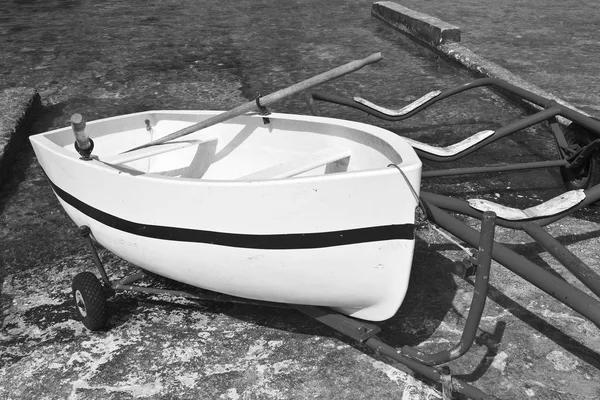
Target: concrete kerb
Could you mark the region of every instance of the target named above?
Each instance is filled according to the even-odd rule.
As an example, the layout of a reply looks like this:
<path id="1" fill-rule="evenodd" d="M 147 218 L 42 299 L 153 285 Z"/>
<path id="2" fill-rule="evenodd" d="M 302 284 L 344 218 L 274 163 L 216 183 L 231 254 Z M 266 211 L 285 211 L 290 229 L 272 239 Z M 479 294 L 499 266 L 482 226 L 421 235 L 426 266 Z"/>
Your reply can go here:
<path id="1" fill-rule="evenodd" d="M 397 3 L 389 1 L 374 2 L 371 11 L 372 15 L 400 32 L 408 35 L 418 42 L 426 45 L 446 58 L 459 64 L 477 76 L 501 79 L 515 86 L 522 88 L 587 115 L 588 114 L 578 109 L 569 103 L 529 82 L 523 79 L 506 69 L 479 56 L 461 44 L 461 32 L 460 28 L 442 21 L 437 18 L 409 9 Z M 524 100 L 511 98 L 512 101 L 517 100 L 521 105 L 539 112 L 541 108 Z M 571 122 L 559 117 L 559 122 L 566 125 Z"/>
<path id="2" fill-rule="evenodd" d="M 5 90 L 0 93 L 0 108 L 2 112 L 0 115 L 0 190 L 4 182 L 8 176 L 16 155 L 28 137 L 33 121 L 40 111 L 42 107 L 40 95 L 34 90 L 29 88 L 19 87 Z"/>
<path id="3" fill-rule="evenodd" d="M 372 14 L 384 21 L 398 30 L 418 39 L 428 45 L 433 47 L 450 42 L 461 42 L 461 31 L 459 27 L 452 25 L 434 17 L 409 9 L 394 2 L 386 1 L 382 2 L 377 2 L 372 5 Z"/>

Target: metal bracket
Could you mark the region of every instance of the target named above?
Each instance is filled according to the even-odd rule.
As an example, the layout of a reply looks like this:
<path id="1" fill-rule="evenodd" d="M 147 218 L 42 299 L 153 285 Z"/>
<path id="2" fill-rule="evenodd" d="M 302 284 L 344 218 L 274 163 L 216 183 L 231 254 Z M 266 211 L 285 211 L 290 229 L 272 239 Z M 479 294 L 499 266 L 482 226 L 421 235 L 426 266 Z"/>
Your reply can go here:
<path id="1" fill-rule="evenodd" d="M 558 151 L 563 159 L 565 155 L 565 149 L 568 149 L 568 144 L 564 135 L 564 133 L 557 120 L 556 116 L 554 116 L 550 118 L 549 117 L 548 122 L 552 131 L 557 147 Z"/>
<path id="2" fill-rule="evenodd" d="M 600 148 L 600 139 L 596 139 L 583 147 L 577 150 L 573 156 L 567 158 L 568 164 L 565 166 L 568 168 L 581 168 L 584 163 L 591 157 L 593 156 L 593 152 Z"/>
<path id="3" fill-rule="evenodd" d="M 149 119 L 145 119 L 144 124 L 145 122 L 145 129 L 149 132 L 147 133 L 153 134 L 154 132 L 153 128 Z"/>
<path id="4" fill-rule="evenodd" d="M 86 225 L 82 225 L 79 229 L 80 234 L 85 239 L 92 254 L 93 260 L 101 276 L 102 280 L 107 288 L 113 288 L 107 274 L 99 257 L 96 247 L 95 247 L 91 237 L 91 229 Z"/>
<path id="5" fill-rule="evenodd" d="M 267 107 L 261 104 L 260 101 L 261 95 L 259 94 L 255 99 L 257 107 L 260 111 L 260 115 L 263 115 L 263 122 L 264 124 L 268 124 L 270 123 L 270 119 L 266 116 L 270 114 L 270 112 L 267 108 Z"/>
<path id="6" fill-rule="evenodd" d="M 304 314 L 315 319 L 320 322 L 336 330 L 361 343 L 371 338 L 382 330 L 379 326 L 350 318 L 340 314 L 321 307 L 300 305 L 296 305 L 295 308 Z"/>
<path id="7" fill-rule="evenodd" d="M 78 144 L 75 140 L 74 146 L 77 152 L 81 155 L 80 159 L 83 160 L 87 161 L 92 160 L 91 154 L 94 148 L 94 144 L 93 140 L 89 137 L 90 146 L 86 149 L 81 149 Z"/>
<path id="8" fill-rule="evenodd" d="M 461 262 L 456 262 L 454 265 L 454 270 L 453 272 L 463 279 L 467 279 L 468 278 L 476 275 L 477 267 L 476 257 L 478 257 L 475 250 L 473 257 L 468 257 L 464 258 Z"/>
<path id="9" fill-rule="evenodd" d="M 442 400 L 453 400 L 453 384 L 452 377 L 449 366 L 441 366 L 441 374 L 440 378 L 442 385 Z"/>

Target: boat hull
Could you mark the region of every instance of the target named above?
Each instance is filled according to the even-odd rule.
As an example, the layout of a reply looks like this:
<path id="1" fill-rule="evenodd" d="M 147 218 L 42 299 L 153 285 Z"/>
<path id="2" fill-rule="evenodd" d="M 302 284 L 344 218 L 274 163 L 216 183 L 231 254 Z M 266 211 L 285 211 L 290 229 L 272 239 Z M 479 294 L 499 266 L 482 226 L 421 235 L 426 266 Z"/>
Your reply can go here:
<path id="1" fill-rule="evenodd" d="M 283 179 L 254 181 L 185 179 L 150 173 L 139 174 L 117 169 L 96 160 L 83 161 L 62 147 L 54 148 L 42 138 L 31 137 L 36 154 L 63 208 L 78 226 L 88 225 L 96 241 L 120 257 L 144 269 L 187 284 L 240 297 L 284 303 L 328 306 L 348 315 L 369 320 L 382 320 L 391 317 L 402 303 L 408 285 L 414 247 L 414 212 L 416 201 L 411 189 L 418 189 L 421 164 L 409 158 L 401 175 L 396 168 L 380 168 L 362 171 Z M 332 121 L 309 117 L 317 124 Z"/>

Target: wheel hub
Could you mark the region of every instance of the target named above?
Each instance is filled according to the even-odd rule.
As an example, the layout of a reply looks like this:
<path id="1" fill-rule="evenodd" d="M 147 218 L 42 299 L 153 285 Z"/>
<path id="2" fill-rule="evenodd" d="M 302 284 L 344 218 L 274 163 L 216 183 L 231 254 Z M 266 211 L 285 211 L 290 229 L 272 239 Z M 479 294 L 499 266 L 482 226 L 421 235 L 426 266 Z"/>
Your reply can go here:
<path id="1" fill-rule="evenodd" d="M 76 304 L 79 312 L 83 317 L 87 317 L 87 313 L 85 303 L 82 295 L 80 291 L 78 289 L 75 293 L 76 300 Z"/>

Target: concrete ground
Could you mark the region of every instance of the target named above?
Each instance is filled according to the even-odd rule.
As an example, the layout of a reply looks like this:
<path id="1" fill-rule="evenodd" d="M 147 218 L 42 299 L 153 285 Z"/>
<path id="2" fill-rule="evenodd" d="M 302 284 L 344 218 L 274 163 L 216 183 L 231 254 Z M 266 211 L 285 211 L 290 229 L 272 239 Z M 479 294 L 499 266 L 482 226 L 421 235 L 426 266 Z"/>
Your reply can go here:
<path id="1" fill-rule="evenodd" d="M 546 0 L 498 2 L 491 0 L 456 0 L 450 5 L 443 0 L 403 0 L 398 2 L 404 6 L 438 18 L 461 28 L 461 42 L 479 56 L 508 70 L 527 81 L 561 98 L 592 115 L 600 114 L 600 76 L 596 70 L 600 62 L 600 39 L 598 35 L 597 2 L 589 0 Z"/>
<path id="2" fill-rule="evenodd" d="M 71 279 L 78 271 L 93 270 L 89 254 L 72 223 L 57 204 L 30 149 L 15 154 L 15 163 L 3 188 L 0 203 L 0 275 L 2 307 L 0 398 L 71 399 L 187 398 L 244 399 L 367 398 L 440 399 L 440 388 L 294 311 L 240 305 L 202 303 L 121 293 L 111 300 L 110 330 L 92 334 L 74 320 L 70 294 Z M 594 399 L 600 397 L 599 328 L 498 265 L 493 264 L 489 297 L 475 345 L 465 357 L 449 364 L 453 374 L 502 399 Z M 563 7 L 559 18 L 553 7 L 542 8 L 538 0 L 507 8 L 495 2 L 454 1 L 451 9 L 442 1 L 416 2 L 405 1 L 403 5 L 434 15 L 463 28 L 463 45 L 592 114 L 600 104 L 594 92 L 594 52 L 583 53 L 597 42 L 586 21 L 593 19 L 590 4 L 583 2 Z M 407 344 L 428 351 L 440 350 L 459 340 L 473 287 L 450 273 L 454 261 L 462 259 L 464 252 L 435 231 L 421 230 L 418 241 L 409 294 L 397 315 L 382 324 L 381 339 L 397 347 Z M 550 197 L 562 190 L 556 172 L 535 172 L 504 179 L 495 176 L 425 182 L 428 190 L 444 194 L 500 199 L 512 205 L 531 204 Z M 444 130 L 500 123 L 519 111 L 493 94 L 485 93 L 458 109 L 429 113 L 411 127 L 383 125 L 413 137 L 445 141 L 455 139 L 450 135 L 440 136 Z M 549 230 L 595 270 L 600 271 L 596 248 L 600 245 L 599 212 L 590 208 L 552 225 Z M 476 163 L 494 158 L 541 158 L 551 154 L 540 129 L 529 129 L 522 138 L 495 146 L 471 162 Z M 548 269 L 553 268 L 578 287 L 582 287 L 523 233 L 499 229 L 496 238 Z M 101 256 L 114 280 L 136 270 L 104 250 Z M 244 98 L 234 90 L 235 82 L 229 81 L 232 94 L 211 90 L 220 105 L 235 104 Z M 448 67 L 433 54 L 422 67 L 429 76 Z M 551 50 L 560 53 L 569 47 L 573 58 L 557 65 L 552 63 Z M 568 31 L 574 24 L 582 27 L 570 40 L 556 32 L 556 25 Z M 390 72 L 376 69 L 359 74 L 356 83 L 370 75 L 381 78 Z M 321 108 L 325 114 L 348 116 L 348 112 L 329 106 Z M 487 113 L 483 117 L 472 114 L 473 103 Z M 61 107 L 50 107 L 48 113 L 64 117 Z M 100 98 L 116 94 L 103 88 Z M 446 121 L 449 116 L 458 120 L 452 128 Z M 398 46 L 413 46 L 399 38 Z M 364 1 L 364 12 L 369 13 L 370 3 Z M 62 94 L 50 91 L 46 94 L 55 98 Z M 31 95 L 26 91 L 22 97 L 27 102 Z M 351 91 L 362 86 L 351 83 Z M 383 95 L 378 101 L 392 101 Z M 349 89 L 342 84 L 336 90 Z"/>

